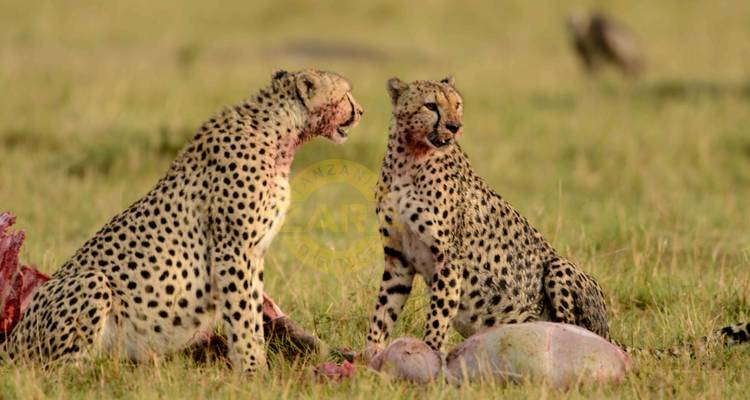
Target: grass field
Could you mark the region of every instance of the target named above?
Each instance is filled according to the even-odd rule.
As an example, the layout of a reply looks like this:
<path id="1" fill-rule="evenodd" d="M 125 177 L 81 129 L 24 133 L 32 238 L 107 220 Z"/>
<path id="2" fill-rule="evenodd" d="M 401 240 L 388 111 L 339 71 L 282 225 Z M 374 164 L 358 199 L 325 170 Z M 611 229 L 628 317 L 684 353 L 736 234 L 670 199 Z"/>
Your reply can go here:
<path id="1" fill-rule="evenodd" d="M 477 170 L 539 228 L 558 249 L 599 279 L 610 303 L 612 336 L 625 344 L 647 347 L 666 346 L 682 338 L 696 337 L 731 321 L 750 320 L 750 3 L 744 0 L 563 2 L 488 1 L 360 2 L 256 1 L 202 2 L 163 1 L 100 2 L 71 0 L 63 2 L 0 1 L 0 209 L 14 212 L 28 236 L 22 259 L 51 273 L 106 221 L 150 189 L 198 124 L 223 105 L 235 102 L 268 83 L 272 70 L 312 67 L 334 70 L 348 77 L 367 113 L 347 144 L 338 148 L 320 139 L 298 152 L 294 174 L 319 161 L 345 158 L 376 172 L 385 151 L 390 106 L 384 87 L 390 75 L 407 80 L 454 75 L 465 100 L 464 147 Z M 361 368 L 356 378 L 339 385 L 312 383 L 305 368 L 277 360 L 268 375 L 253 379 L 234 374 L 220 364 L 198 365 L 177 357 L 152 365 L 134 365 L 106 360 L 47 371 L 31 366 L 0 366 L 0 398 L 318 398 L 468 398 L 472 397 L 557 398 L 563 395 L 535 385 L 507 386 L 480 384 L 458 388 L 437 384 L 426 388 L 385 380 Z M 266 263 L 267 291 L 304 326 L 332 344 L 362 347 L 382 267 L 380 252 L 368 261 L 337 268 L 315 267 L 301 261 L 281 235 Z M 651 398 L 745 398 L 750 390 L 749 345 L 692 359 L 640 360 L 638 369 L 621 386 L 577 388 L 565 395 L 572 397 Z M 593 81 L 582 74 L 564 36 L 564 15 L 597 4 L 626 22 L 642 36 L 649 66 L 643 79 L 631 83 L 610 72 Z M 345 249 L 354 227 L 315 224 L 312 210 L 331 210 L 334 219 L 343 217 L 339 210 L 368 203 L 365 194 L 345 182 L 329 184 L 296 204 L 289 223 L 311 228 L 308 238 L 323 246 Z M 426 302 L 420 286 L 397 325 L 397 335 L 420 335 Z M 368 207 L 366 227 L 375 222 Z M 367 232 L 364 240 L 378 241 Z"/>

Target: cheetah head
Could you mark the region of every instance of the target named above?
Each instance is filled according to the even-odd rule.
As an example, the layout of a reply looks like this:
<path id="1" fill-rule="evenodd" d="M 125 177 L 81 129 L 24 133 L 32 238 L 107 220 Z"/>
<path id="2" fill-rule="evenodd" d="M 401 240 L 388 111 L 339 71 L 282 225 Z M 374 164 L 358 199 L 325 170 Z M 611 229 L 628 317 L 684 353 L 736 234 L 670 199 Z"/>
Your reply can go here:
<path id="1" fill-rule="evenodd" d="M 453 78 L 449 77 L 438 81 L 417 81 L 406 83 L 395 77 L 388 81 L 387 86 L 393 105 L 393 113 L 396 131 L 402 134 L 408 147 L 415 153 L 422 154 L 446 148 L 462 135 L 462 99 L 455 87 Z"/>
<path id="2" fill-rule="evenodd" d="M 291 95 L 298 100 L 303 109 L 303 125 L 300 141 L 305 141 L 316 136 L 323 136 L 338 144 L 345 142 L 348 137 L 348 129 L 357 125 L 363 114 L 363 109 L 353 97 L 351 87 L 348 81 L 340 75 L 329 72 L 311 69 L 291 73 L 280 71 L 274 73 L 273 82 L 274 89 L 282 90 L 289 89 Z"/>

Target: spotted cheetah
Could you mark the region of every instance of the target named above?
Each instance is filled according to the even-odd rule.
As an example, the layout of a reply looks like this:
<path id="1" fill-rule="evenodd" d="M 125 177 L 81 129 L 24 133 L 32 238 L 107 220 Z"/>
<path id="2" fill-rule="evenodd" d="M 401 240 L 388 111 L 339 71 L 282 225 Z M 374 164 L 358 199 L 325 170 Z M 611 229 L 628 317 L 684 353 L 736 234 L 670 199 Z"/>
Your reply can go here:
<path id="1" fill-rule="evenodd" d="M 408 84 L 394 77 L 386 84 L 393 104 L 393 115 L 387 148 L 376 192 L 376 209 L 385 256 L 385 264 L 378 296 L 370 323 L 365 358 L 370 358 L 382 348 L 410 293 L 415 275 L 420 274 L 428 286 L 430 298 L 424 340 L 433 350 L 442 351 L 449 323 L 465 338 L 484 328 L 503 324 L 545 320 L 579 325 L 609 339 L 607 312 L 602 290 L 595 280 L 557 252 L 525 218 L 474 172 L 467 157 L 455 140 L 462 136 L 462 99 L 451 78 L 435 81 L 416 81 Z M 716 336 L 730 343 L 747 341 L 749 324 L 737 324 L 716 332 Z"/>
<path id="2" fill-rule="evenodd" d="M 353 98 L 349 82 L 337 74 L 314 70 L 274 73 L 270 85 L 238 104 L 223 110 L 203 124 L 152 190 L 114 218 L 85 243 L 36 293 L 6 344 L 11 359 L 22 357 L 45 361 L 78 359 L 93 354 L 105 354 L 140 361 L 184 348 L 207 331 L 211 331 L 221 323 L 228 338 L 228 357 L 234 369 L 251 372 L 266 368 L 262 313 L 264 255 L 282 223 L 290 201 L 289 173 L 295 149 L 318 135 L 342 144 L 347 138 L 346 128 L 357 125 L 364 110 Z"/>

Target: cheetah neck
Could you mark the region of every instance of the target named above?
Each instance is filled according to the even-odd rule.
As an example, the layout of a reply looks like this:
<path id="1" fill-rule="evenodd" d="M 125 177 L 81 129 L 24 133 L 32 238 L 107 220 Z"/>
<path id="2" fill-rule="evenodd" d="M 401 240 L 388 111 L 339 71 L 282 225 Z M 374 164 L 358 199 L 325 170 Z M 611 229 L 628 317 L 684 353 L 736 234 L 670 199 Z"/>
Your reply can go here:
<path id="1" fill-rule="evenodd" d="M 412 158 L 404 139 L 394 126 L 392 126 L 388 141 L 387 148 L 381 170 L 381 179 L 386 186 L 390 186 L 393 181 L 399 181 L 405 178 L 413 178 L 415 167 L 415 160 Z"/>
<path id="2" fill-rule="evenodd" d="M 398 181 L 403 182 L 412 180 L 422 166 L 428 164 L 430 159 L 439 152 L 434 149 L 430 148 L 421 143 L 416 143 L 408 139 L 413 136 L 407 129 L 399 127 L 397 123 L 393 120 L 391 126 L 387 149 L 383 164 L 381 178 L 386 184 Z"/>
<path id="3" fill-rule="evenodd" d="M 312 136 L 305 128 L 305 109 L 296 98 L 292 88 L 286 88 L 276 91 L 269 87 L 262 90 L 255 96 L 248 99 L 235 108 L 248 122 L 251 129 L 252 129 L 264 138 L 263 142 L 267 145 L 269 156 L 273 158 L 275 163 L 275 171 L 280 175 L 288 177 L 295 152 L 301 145 L 310 140 Z"/>

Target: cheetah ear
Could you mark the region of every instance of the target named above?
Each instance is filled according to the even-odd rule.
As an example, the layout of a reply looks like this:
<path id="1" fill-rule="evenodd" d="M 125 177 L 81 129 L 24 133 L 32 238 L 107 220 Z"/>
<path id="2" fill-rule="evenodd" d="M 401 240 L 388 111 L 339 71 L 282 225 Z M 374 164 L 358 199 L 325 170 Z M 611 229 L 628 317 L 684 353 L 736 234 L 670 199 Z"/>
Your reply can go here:
<path id="1" fill-rule="evenodd" d="M 392 101 L 394 106 L 403 92 L 407 88 L 408 84 L 396 77 L 393 77 L 387 81 L 387 89 Z"/>
<path id="2" fill-rule="evenodd" d="M 316 92 L 320 86 L 320 77 L 314 73 L 307 70 L 296 75 L 296 88 L 298 97 L 301 99 L 306 108 L 310 108 L 312 99 L 315 97 Z"/>
<path id="3" fill-rule="evenodd" d="M 282 84 L 281 83 L 281 79 L 287 76 L 288 72 L 285 70 L 277 70 L 273 72 L 272 77 L 272 87 L 274 91 L 274 92 L 278 92 L 281 88 Z"/>
<path id="4" fill-rule="evenodd" d="M 439 81 L 442 83 L 444 83 L 450 85 L 451 87 L 455 87 L 455 80 L 452 74 L 449 76 L 444 78 Z"/>

